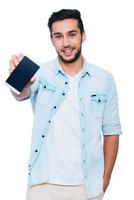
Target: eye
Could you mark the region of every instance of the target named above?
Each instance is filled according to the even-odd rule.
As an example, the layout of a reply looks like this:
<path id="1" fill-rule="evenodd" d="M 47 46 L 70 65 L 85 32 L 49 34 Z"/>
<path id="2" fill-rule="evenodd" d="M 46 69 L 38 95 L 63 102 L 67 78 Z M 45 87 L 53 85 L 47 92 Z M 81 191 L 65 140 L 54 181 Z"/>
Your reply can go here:
<path id="1" fill-rule="evenodd" d="M 70 32 L 69 37 L 72 38 L 76 37 L 76 33 L 71 33 Z"/>
<path id="2" fill-rule="evenodd" d="M 58 39 L 62 37 L 60 35 L 56 35 L 58 36 L 56 36 L 54 37 Z"/>
<path id="3" fill-rule="evenodd" d="M 60 39 L 62 38 L 62 35 L 54 35 L 54 38 L 59 40 Z"/>

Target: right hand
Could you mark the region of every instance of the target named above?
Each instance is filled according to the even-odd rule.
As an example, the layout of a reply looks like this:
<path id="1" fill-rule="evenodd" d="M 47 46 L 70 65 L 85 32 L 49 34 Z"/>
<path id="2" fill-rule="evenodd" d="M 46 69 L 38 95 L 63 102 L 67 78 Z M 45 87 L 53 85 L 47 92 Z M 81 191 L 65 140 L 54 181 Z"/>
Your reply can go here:
<path id="1" fill-rule="evenodd" d="M 10 65 L 9 70 L 9 74 L 11 74 L 20 62 L 23 58 L 25 56 L 22 54 L 18 54 L 20 55 L 12 55 L 12 56 L 9 62 L 9 67 Z M 33 76 L 30 81 L 26 87 L 28 87 L 33 84 L 36 78 L 34 77 L 36 76 Z"/>

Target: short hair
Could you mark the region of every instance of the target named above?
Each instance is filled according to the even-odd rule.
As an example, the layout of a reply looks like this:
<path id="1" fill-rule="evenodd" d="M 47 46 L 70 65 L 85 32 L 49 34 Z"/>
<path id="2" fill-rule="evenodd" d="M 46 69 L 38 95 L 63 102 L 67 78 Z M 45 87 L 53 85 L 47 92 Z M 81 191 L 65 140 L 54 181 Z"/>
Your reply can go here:
<path id="1" fill-rule="evenodd" d="M 78 22 L 78 26 L 80 30 L 81 33 L 85 32 L 84 31 L 84 26 L 81 18 L 81 14 L 80 11 L 79 11 L 76 9 L 62 9 L 56 12 L 53 12 L 50 17 L 48 21 L 48 26 L 50 31 L 51 37 L 52 35 L 52 24 L 57 21 L 60 21 L 66 19 L 76 19 Z"/>

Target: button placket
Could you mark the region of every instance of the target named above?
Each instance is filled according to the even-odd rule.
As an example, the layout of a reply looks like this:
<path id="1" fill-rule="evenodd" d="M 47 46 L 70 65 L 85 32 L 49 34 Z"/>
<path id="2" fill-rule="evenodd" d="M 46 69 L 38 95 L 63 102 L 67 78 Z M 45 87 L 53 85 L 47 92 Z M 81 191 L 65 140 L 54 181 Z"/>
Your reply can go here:
<path id="1" fill-rule="evenodd" d="M 59 96 L 60 94 L 59 99 L 58 97 L 55 103 L 51 109 L 51 115 L 48 120 L 48 127 L 51 122 L 51 120 L 50 120 L 52 115 L 55 113 L 59 106 L 61 101 L 65 98 L 65 96 L 67 92 L 68 86 L 68 82 L 66 81 L 64 81 L 65 84 L 63 90 L 58 92 L 60 92 Z M 32 160 L 31 160 L 29 168 L 29 174 L 32 174 L 30 173 L 33 166 L 37 157 L 38 157 L 40 150 L 40 146 L 38 145 L 39 146 L 35 147 L 33 154 Z M 42 133 L 40 136 L 40 144 L 41 146 L 43 142 L 46 137 L 45 134 Z M 44 85 L 44 89 L 45 88 L 48 86 Z M 61 100 L 60 99 L 61 97 Z"/>

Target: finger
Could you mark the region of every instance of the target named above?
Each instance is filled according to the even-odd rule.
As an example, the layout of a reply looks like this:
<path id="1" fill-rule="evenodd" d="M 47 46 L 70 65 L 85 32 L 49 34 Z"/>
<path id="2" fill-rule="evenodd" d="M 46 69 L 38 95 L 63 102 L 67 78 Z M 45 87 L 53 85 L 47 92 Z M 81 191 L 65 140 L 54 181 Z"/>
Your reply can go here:
<path id="1" fill-rule="evenodd" d="M 9 62 L 10 67 L 9 70 L 10 75 L 11 74 L 15 68 L 15 67 L 11 59 Z"/>
<path id="2" fill-rule="evenodd" d="M 30 81 L 31 84 L 35 82 L 36 78 L 37 77 L 33 76 Z"/>
<path id="3" fill-rule="evenodd" d="M 35 82 L 36 78 L 37 77 L 33 76 L 30 81 L 25 88 L 28 88 Z"/>
<path id="4" fill-rule="evenodd" d="M 15 68 L 15 66 L 12 60 L 9 60 L 9 64 L 10 68 Z"/>
<path id="5" fill-rule="evenodd" d="M 9 74 L 11 74 L 14 70 L 16 68 L 12 69 L 14 68 L 9 68 Z"/>
<path id="6" fill-rule="evenodd" d="M 19 61 L 21 61 L 23 59 L 24 55 L 25 54 L 20 53 L 18 57 Z"/>
<path id="7" fill-rule="evenodd" d="M 20 61 L 19 62 L 19 57 L 15 55 L 12 55 L 12 58 L 11 58 L 14 65 L 17 66 L 18 65 Z"/>

